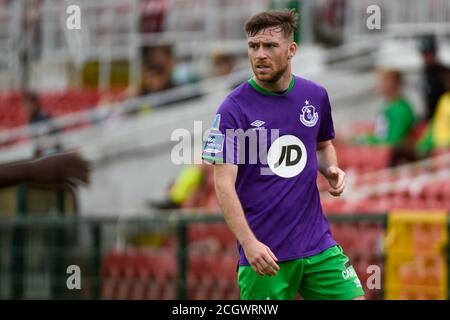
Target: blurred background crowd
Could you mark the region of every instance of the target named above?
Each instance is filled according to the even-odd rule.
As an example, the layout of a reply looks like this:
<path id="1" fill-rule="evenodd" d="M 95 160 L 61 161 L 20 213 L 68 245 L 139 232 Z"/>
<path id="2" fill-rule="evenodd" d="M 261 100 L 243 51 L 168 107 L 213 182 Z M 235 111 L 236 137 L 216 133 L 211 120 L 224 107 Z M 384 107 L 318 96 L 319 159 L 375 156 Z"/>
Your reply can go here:
<path id="1" fill-rule="evenodd" d="M 201 142 L 223 97 L 233 88 L 251 77 L 243 23 L 260 10 L 288 8 L 298 11 L 301 20 L 294 38 L 300 46 L 292 65 L 294 74 L 322 83 L 329 92 L 337 136 L 335 141 L 340 165 L 347 173 L 347 190 L 340 199 L 328 197 L 326 179 L 317 177 L 324 208 L 333 224 L 333 234 L 351 257 L 363 282 L 368 278 L 367 267 L 373 263 L 392 275 L 384 277 L 382 289 L 368 290 L 368 298 L 447 299 L 447 263 L 440 246 L 446 243 L 447 220 L 429 218 L 450 211 L 450 0 L 392 0 L 98 0 L 0 0 L 0 170 L 19 176 L 0 185 L 0 298 L 120 298 L 161 299 L 183 297 L 194 299 L 224 299 L 240 297 L 235 282 L 236 242 L 222 221 L 213 219 L 220 214 L 210 165 L 191 164 L 201 151 Z M 63 267 L 69 264 L 84 266 L 88 284 L 78 293 L 66 290 Z M 174 130 L 184 128 L 191 148 L 188 164 L 173 162 Z M 67 27 L 67 6 L 79 5 L 82 28 L 72 30 Z M 421 211 L 413 220 L 388 222 L 391 211 Z M 380 10 L 379 28 L 369 28 L 367 7 L 377 5 Z M 20 175 L 29 163 L 44 174 Z M 71 218 L 64 227 L 49 218 Z M 194 131 L 194 121 L 202 121 L 202 132 Z M 350 216 L 356 219 L 344 224 L 338 217 Z M 42 252 L 50 252 L 49 259 L 42 259 Z M 408 259 L 399 256 L 412 249 Z M 47 156 L 53 161 L 41 163 Z"/>

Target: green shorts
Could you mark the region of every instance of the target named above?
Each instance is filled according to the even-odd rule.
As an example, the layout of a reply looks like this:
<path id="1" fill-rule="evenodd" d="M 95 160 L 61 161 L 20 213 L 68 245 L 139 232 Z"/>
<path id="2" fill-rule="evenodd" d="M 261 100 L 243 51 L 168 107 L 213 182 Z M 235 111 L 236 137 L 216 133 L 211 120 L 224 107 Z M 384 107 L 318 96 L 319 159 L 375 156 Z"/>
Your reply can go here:
<path id="1" fill-rule="evenodd" d="M 350 263 L 348 258 L 344 253 L 341 246 L 336 245 L 316 255 L 295 260 L 278 263 L 280 269 L 275 276 L 263 276 L 259 275 L 249 266 L 240 266 L 238 273 L 238 283 L 242 300 L 291 300 L 295 299 L 298 292 L 306 300 L 312 299 L 316 300 L 323 299 L 331 300 L 346 299 L 348 300 L 365 295 L 359 279 L 353 267 Z"/>

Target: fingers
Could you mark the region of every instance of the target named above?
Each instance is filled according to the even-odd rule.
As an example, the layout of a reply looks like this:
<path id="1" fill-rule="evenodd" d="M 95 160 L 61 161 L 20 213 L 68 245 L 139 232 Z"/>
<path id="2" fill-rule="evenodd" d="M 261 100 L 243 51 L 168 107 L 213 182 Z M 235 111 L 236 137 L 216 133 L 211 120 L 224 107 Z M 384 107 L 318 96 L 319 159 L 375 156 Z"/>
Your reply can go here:
<path id="1" fill-rule="evenodd" d="M 335 185 L 334 187 L 336 187 L 341 184 L 344 179 L 345 175 L 344 171 L 336 167 L 330 166 L 327 171 L 328 180 L 333 181 Z"/>
<path id="2" fill-rule="evenodd" d="M 280 268 L 276 262 L 278 260 L 274 253 L 270 249 L 269 247 L 258 241 L 254 241 L 248 243 L 244 248 L 245 254 L 252 268 L 257 274 L 262 275 L 267 275 L 272 276 L 276 275 Z"/>
<path id="3" fill-rule="evenodd" d="M 274 261 L 278 261 L 277 257 L 276 257 L 272 251 L 271 252 L 270 248 L 267 248 L 269 254 L 270 254 Z"/>
<path id="4" fill-rule="evenodd" d="M 259 257 L 251 264 L 255 272 L 256 272 L 261 275 L 266 275 L 273 276 L 277 274 L 277 272 L 280 268 L 276 262 L 275 262 L 274 258 L 276 259 L 275 255 L 267 248 L 267 252 Z"/>
<path id="5" fill-rule="evenodd" d="M 338 176 L 338 170 L 337 168 L 333 166 L 334 167 L 329 167 L 328 172 L 329 172 L 329 176 L 333 177 L 333 178 Z"/>
<path id="6" fill-rule="evenodd" d="M 343 181 L 343 182 L 339 187 L 333 188 L 333 187 L 329 189 L 329 193 L 333 196 L 337 197 L 341 195 L 343 192 L 345 188 L 345 181 Z"/>
<path id="7" fill-rule="evenodd" d="M 69 189 L 73 189 L 76 188 L 77 183 L 76 182 L 76 181 L 69 179 L 64 182 L 64 186 Z"/>
<path id="8" fill-rule="evenodd" d="M 91 166 L 89 162 L 72 153 L 68 162 L 67 167 L 65 174 L 67 179 L 73 180 L 77 180 L 87 185 L 90 183 Z"/>
<path id="9" fill-rule="evenodd" d="M 259 262 L 255 262 L 251 264 L 252 267 L 255 272 L 262 276 L 265 275 L 264 271 L 264 267 Z"/>
<path id="10" fill-rule="evenodd" d="M 277 271 L 280 269 L 280 268 L 276 262 L 278 260 L 271 250 L 267 246 L 267 250 L 268 256 L 265 257 L 266 262 L 268 262 L 273 269 Z"/>
<path id="11" fill-rule="evenodd" d="M 265 274 L 273 276 L 277 274 L 277 272 L 279 269 L 279 267 L 273 259 L 269 254 L 268 254 L 264 256 L 265 267 L 264 272 L 265 270 Z"/>
<path id="12" fill-rule="evenodd" d="M 329 193 L 334 196 L 340 196 L 344 190 L 345 186 L 345 172 L 340 169 L 336 167 L 330 167 L 328 170 L 329 176 L 328 180 L 331 187 L 329 190 Z"/>
<path id="13" fill-rule="evenodd" d="M 335 188 L 339 188 L 344 184 L 345 180 L 345 173 L 341 170 L 340 170 L 338 175 L 337 178 L 337 182 Z"/>
<path id="14" fill-rule="evenodd" d="M 259 259 L 258 261 L 253 263 L 252 266 L 254 271 L 257 273 L 262 276 L 267 275 L 272 276 L 276 274 L 276 271 L 272 268 L 270 264 L 266 262 L 262 257 L 260 261 Z"/>
<path id="15" fill-rule="evenodd" d="M 91 168 L 90 164 L 86 161 L 83 160 L 81 167 L 80 166 L 78 175 L 79 173 L 80 180 L 86 184 L 89 184 L 90 182 L 90 177 L 92 169 Z"/>

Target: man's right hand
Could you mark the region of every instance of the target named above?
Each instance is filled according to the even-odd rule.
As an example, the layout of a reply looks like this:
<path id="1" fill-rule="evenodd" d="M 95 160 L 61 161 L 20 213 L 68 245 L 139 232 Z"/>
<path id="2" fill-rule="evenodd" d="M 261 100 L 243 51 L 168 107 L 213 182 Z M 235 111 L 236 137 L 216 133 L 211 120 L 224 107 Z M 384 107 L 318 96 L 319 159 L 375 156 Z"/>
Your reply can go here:
<path id="1" fill-rule="evenodd" d="M 274 276 L 280 268 L 276 262 L 278 260 L 269 247 L 259 241 L 256 239 L 247 244 L 243 245 L 244 252 L 247 259 L 254 271 L 261 275 L 265 275 Z"/>

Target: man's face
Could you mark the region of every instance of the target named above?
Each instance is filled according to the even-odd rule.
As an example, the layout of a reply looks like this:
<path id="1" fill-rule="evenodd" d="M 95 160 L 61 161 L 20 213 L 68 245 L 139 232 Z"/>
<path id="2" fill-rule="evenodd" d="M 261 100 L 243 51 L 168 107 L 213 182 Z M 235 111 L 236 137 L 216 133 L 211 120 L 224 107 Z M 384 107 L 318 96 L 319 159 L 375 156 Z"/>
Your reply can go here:
<path id="1" fill-rule="evenodd" d="M 431 51 L 426 51 L 422 52 L 422 58 L 424 62 L 425 66 L 431 66 L 435 65 L 437 60 L 436 56 L 436 52 L 429 50 Z"/>
<path id="2" fill-rule="evenodd" d="M 164 90 L 170 87 L 170 81 L 171 77 L 169 72 L 162 67 L 164 66 L 159 66 L 157 67 L 148 69 L 144 71 L 143 77 L 144 87 L 148 90 L 152 92 L 156 92 Z"/>
<path id="3" fill-rule="evenodd" d="M 291 59 L 295 53 L 296 49 L 296 44 L 289 39 L 285 37 L 284 32 L 276 27 L 261 30 L 256 35 L 248 37 L 248 55 L 252 69 L 257 79 L 264 82 L 276 82 L 282 77 L 287 70 Z"/>
<path id="4" fill-rule="evenodd" d="M 396 81 L 394 77 L 390 73 L 383 71 L 378 71 L 377 74 L 377 91 L 381 96 L 389 98 L 390 97 L 396 93 L 399 89 L 399 85 Z"/>
<path id="5" fill-rule="evenodd" d="M 23 100 L 23 104 L 24 110 L 28 118 L 30 119 L 37 113 L 39 108 L 38 107 L 37 105 L 28 99 L 24 98 Z"/>

